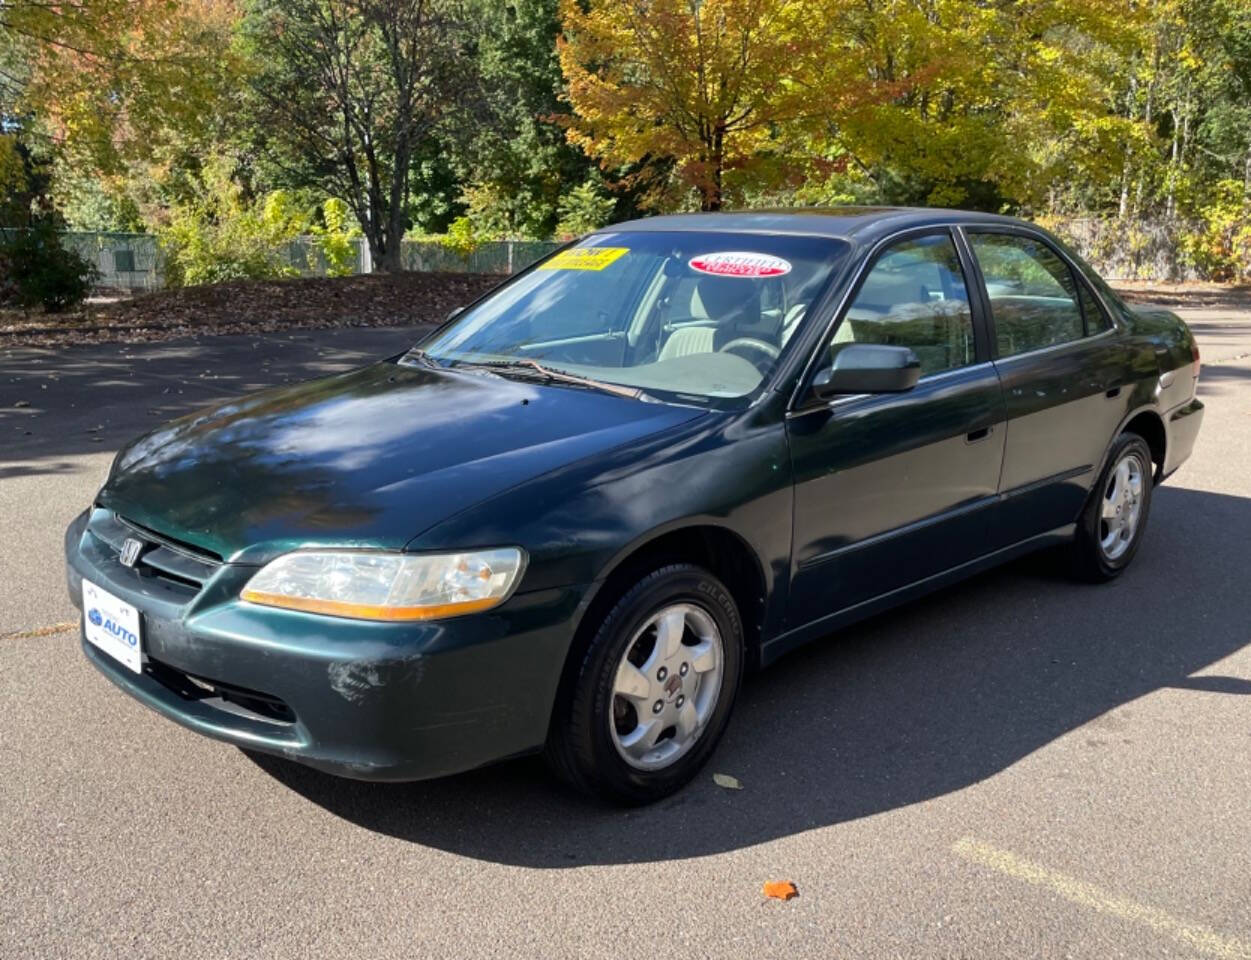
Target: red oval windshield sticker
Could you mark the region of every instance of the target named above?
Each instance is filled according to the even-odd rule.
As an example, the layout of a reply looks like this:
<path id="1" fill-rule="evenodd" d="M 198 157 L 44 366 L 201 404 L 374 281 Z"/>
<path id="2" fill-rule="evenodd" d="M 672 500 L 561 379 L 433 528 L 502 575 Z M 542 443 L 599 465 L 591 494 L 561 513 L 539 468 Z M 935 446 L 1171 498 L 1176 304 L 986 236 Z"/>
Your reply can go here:
<path id="1" fill-rule="evenodd" d="M 703 273 L 721 276 L 750 278 L 777 277 L 787 274 L 791 269 L 791 263 L 779 257 L 766 254 L 747 252 L 720 252 L 699 255 L 690 259 L 689 266 L 694 270 Z"/>

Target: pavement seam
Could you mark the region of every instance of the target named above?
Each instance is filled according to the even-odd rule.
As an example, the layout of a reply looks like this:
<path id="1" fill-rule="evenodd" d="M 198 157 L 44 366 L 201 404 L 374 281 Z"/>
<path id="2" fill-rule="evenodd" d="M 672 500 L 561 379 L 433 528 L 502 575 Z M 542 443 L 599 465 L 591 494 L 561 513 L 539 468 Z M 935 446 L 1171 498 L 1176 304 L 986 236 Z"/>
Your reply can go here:
<path id="1" fill-rule="evenodd" d="M 0 634 L 0 641 L 30 639 L 49 636 L 68 631 L 78 626 L 77 621 L 66 621 L 50 625 Z"/>

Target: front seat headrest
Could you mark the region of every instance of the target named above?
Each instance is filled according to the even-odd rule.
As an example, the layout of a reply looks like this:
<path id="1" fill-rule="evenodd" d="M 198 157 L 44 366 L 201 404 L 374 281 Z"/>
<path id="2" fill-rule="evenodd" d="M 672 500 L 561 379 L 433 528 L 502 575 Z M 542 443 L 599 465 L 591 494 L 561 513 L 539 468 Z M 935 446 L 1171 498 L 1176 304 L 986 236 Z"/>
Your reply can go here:
<path id="1" fill-rule="evenodd" d="M 748 325 L 758 323 L 760 318 L 760 295 L 756 281 L 741 278 L 706 276 L 699 279 L 696 290 L 700 301 L 709 319 L 716 324 Z"/>

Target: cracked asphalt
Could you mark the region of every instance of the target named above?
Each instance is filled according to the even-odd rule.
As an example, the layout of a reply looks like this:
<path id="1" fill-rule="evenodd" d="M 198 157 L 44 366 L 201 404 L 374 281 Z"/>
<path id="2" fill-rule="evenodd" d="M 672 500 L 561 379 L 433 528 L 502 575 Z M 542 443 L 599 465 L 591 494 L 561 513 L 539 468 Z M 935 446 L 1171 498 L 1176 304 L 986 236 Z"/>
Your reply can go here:
<path id="1" fill-rule="evenodd" d="M 404 349 L 415 330 L 344 330 L 0 353 L 0 958 L 602 957 L 1251 957 L 1251 307 L 1233 305 L 1185 312 L 1202 344 L 1206 420 L 1193 459 L 1155 495 L 1148 535 L 1132 569 L 1116 583 L 1096 588 L 1067 582 L 1045 558 L 1026 559 L 856 627 L 790 656 L 750 682 L 713 765 L 689 789 L 652 809 L 624 811 L 593 805 L 556 787 L 536 760 L 521 760 L 441 781 L 404 785 L 354 784 L 199 738 L 127 699 L 82 659 L 62 580 L 61 533 L 93 495 L 119 442 L 152 425 L 225 395 L 341 369 Z M 764 900 L 762 883 L 792 880 L 800 896 L 787 902 Z M 715 786 L 714 771 L 739 778 L 741 791 Z"/>

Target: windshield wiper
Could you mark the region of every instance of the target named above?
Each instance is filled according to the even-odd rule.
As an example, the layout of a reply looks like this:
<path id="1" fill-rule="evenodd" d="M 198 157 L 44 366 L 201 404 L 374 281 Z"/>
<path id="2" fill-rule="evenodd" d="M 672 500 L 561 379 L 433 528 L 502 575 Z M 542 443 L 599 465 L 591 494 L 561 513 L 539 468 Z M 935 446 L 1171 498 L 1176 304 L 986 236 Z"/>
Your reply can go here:
<path id="1" fill-rule="evenodd" d="M 442 366 L 431 357 L 422 349 L 418 347 L 413 347 L 400 357 L 399 363 L 404 364 L 420 364 L 433 369 L 438 369 Z"/>
<path id="2" fill-rule="evenodd" d="M 495 360 L 467 362 L 456 364 L 461 367 L 482 368 L 492 370 L 533 371 L 548 380 L 570 383 L 637 400 L 645 395 L 641 388 L 628 387 L 581 376 L 547 367 L 532 359 L 516 359 L 514 360 Z"/>

